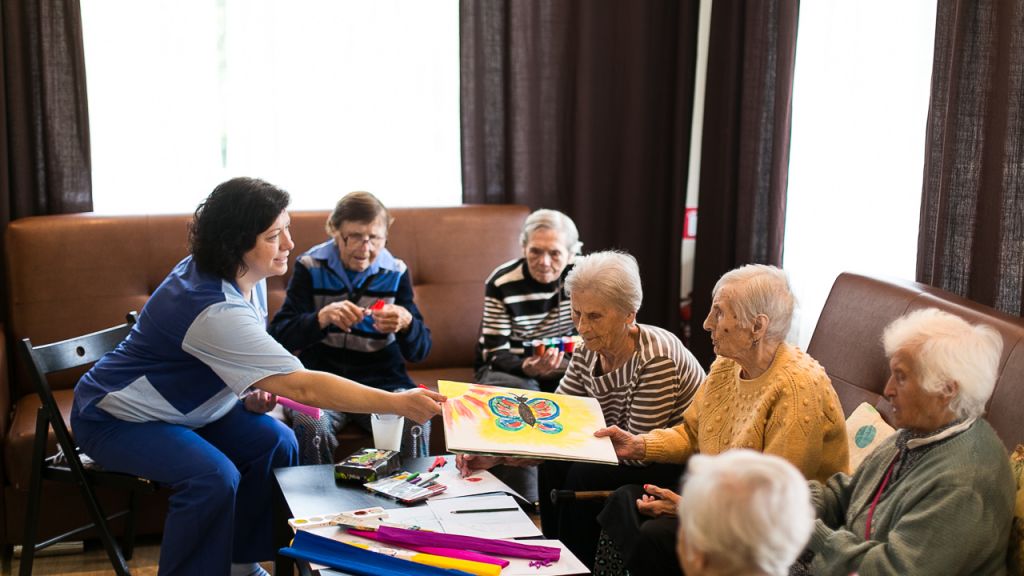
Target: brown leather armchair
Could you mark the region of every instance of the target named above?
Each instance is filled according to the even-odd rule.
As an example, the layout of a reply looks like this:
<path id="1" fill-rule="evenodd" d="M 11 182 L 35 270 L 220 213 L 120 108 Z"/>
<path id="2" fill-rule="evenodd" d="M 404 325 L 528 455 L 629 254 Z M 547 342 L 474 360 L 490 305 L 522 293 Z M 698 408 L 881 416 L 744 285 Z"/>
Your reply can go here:
<path id="1" fill-rule="evenodd" d="M 985 417 L 1000 436 L 1009 450 L 1024 441 L 1024 319 L 1011 316 L 936 288 L 915 282 L 871 277 L 845 273 L 837 278 L 820 316 L 807 352 L 822 364 L 830 377 L 847 416 L 862 402 L 872 403 L 887 420 L 892 407 L 882 395 L 889 373 L 889 365 L 881 344 L 882 331 L 892 321 L 907 312 L 923 308 L 934 307 L 960 316 L 971 323 L 985 323 L 996 329 L 1003 336 L 1004 344 L 999 376 Z"/>

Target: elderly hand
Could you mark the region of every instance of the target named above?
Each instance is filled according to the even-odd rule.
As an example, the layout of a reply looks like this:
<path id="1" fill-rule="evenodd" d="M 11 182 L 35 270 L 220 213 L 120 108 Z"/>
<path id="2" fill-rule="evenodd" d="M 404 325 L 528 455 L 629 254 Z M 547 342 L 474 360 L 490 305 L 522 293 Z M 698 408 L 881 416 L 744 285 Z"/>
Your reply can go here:
<path id="1" fill-rule="evenodd" d="M 375 329 L 382 334 L 395 333 L 405 330 L 411 324 L 413 319 L 412 315 L 408 310 L 401 306 L 393 304 L 388 304 L 377 310 L 371 311 Z"/>
<path id="2" fill-rule="evenodd" d="M 443 395 L 424 388 L 415 388 L 394 393 L 396 404 L 394 412 L 422 424 L 434 416 L 441 413 L 441 404 L 448 399 Z"/>
<path id="3" fill-rule="evenodd" d="M 635 435 L 613 425 L 614 426 L 599 429 L 593 433 L 595 437 L 609 437 L 613 444 L 617 457 L 622 460 L 643 460 L 646 455 L 646 446 L 645 441 L 641 436 Z"/>
<path id="4" fill-rule="evenodd" d="M 333 324 L 345 332 L 351 332 L 351 327 L 359 322 L 367 315 L 367 311 L 350 301 L 345 300 L 331 303 L 321 308 L 317 314 L 318 321 L 321 329 L 324 329 Z"/>
<path id="5" fill-rule="evenodd" d="M 480 470 L 487 470 L 496 466 L 504 463 L 505 458 L 501 457 L 461 454 L 456 455 L 456 467 L 459 471 L 462 477 L 467 477 Z"/>
<path id="6" fill-rule="evenodd" d="M 648 493 L 637 499 L 637 504 L 638 512 L 644 515 L 652 517 L 667 516 L 673 517 L 677 515 L 678 504 L 680 500 L 680 496 L 671 490 L 658 487 L 654 485 L 646 484 L 643 489 Z"/>
<path id="7" fill-rule="evenodd" d="M 467 477 L 480 470 L 487 470 L 499 465 L 505 465 L 517 467 L 526 467 L 539 465 L 541 461 L 536 459 L 503 457 L 463 454 L 456 455 L 456 466 L 462 477 Z"/>
<path id="8" fill-rule="evenodd" d="M 277 403 L 277 396 L 269 392 L 255 389 L 243 397 L 243 406 L 249 411 L 259 414 L 263 414 L 273 410 Z"/>
<path id="9" fill-rule="evenodd" d="M 546 377 L 561 372 L 563 368 L 562 363 L 565 357 L 564 352 L 552 347 L 546 349 L 543 355 L 539 356 L 532 356 L 524 360 L 522 364 L 522 370 L 528 377 Z"/>

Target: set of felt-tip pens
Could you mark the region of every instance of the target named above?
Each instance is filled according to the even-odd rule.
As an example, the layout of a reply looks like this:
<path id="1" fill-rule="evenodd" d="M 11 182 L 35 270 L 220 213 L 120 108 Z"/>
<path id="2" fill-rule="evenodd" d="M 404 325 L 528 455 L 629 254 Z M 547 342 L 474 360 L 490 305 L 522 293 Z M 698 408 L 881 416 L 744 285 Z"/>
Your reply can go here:
<path id="1" fill-rule="evenodd" d="M 422 474 L 418 472 L 413 473 L 402 471 L 385 478 L 364 484 L 367 489 L 407 504 L 418 502 L 440 493 L 446 490 L 446 486 L 435 481 L 439 474 Z"/>

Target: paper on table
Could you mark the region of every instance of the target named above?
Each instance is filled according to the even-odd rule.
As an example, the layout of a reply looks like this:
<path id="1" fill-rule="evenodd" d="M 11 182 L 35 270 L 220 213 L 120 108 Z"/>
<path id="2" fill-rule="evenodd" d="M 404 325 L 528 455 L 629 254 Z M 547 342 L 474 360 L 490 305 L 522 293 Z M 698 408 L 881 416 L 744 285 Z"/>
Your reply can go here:
<path id="1" fill-rule="evenodd" d="M 434 513 L 445 533 L 490 538 L 523 538 L 541 536 L 541 532 L 527 514 L 521 510 L 515 500 L 509 495 L 467 497 L 442 500 L 428 500 L 427 505 Z M 455 511 L 502 509 L 511 508 L 511 511 L 471 513 L 451 513 Z"/>
<path id="2" fill-rule="evenodd" d="M 562 543 L 558 540 L 538 540 L 526 541 L 532 545 L 550 546 L 561 548 L 561 554 L 558 561 L 547 567 L 531 567 L 528 559 L 499 556 L 510 561 L 509 565 L 502 570 L 501 576 L 556 576 L 586 574 L 591 573 L 582 562 Z"/>
<path id="3" fill-rule="evenodd" d="M 597 438 L 592 433 L 605 426 L 605 419 L 598 401 L 591 397 L 544 393 L 442 380 L 438 382 L 439 391 L 449 399 L 441 406 L 447 447 L 450 452 L 603 463 L 615 466 L 618 462 L 611 440 L 607 437 Z"/>
<path id="4" fill-rule="evenodd" d="M 395 526 L 395 525 L 410 529 L 417 528 L 423 530 L 438 532 L 443 532 L 443 528 L 432 510 L 425 506 L 417 506 L 413 507 L 387 510 L 388 516 L 382 520 L 383 523 Z"/>
<path id="5" fill-rule="evenodd" d="M 432 500 L 437 500 L 499 492 L 511 494 L 525 500 L 521 495 L 488 471 L 478 471 L 466 478 L 462 478 L 458 470 L 453 469 L 449 470 L 438 470 L 439 476 L 436 481 L 447 486 L 446 491 L 431 497 Z"/>

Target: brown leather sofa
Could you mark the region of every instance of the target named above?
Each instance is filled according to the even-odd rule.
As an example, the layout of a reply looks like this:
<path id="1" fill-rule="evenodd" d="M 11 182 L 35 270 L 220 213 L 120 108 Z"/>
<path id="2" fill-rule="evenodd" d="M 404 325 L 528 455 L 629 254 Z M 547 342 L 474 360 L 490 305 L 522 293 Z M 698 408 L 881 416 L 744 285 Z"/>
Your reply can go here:
<path id="1" fill-rule="evenodd" d="M 846 273 L 837 277 L 806 351 L 821 363 L 829 375 L 847 416 L 862 402 L 872 404 L 888 421 L 892 405 L 881 395 L 890 372 L 881 342 L 882 331 L 892 321 L 907 312 L 924 308 L 934 307 L 960 316 L 971 323 L 984 323 L 996 329 L 1003 337 L 1004 345 L 998 380 L 987 408 L 986 418 L 1000 436 L 1009 451 L 1024 441 L 1024 319 L 1008 315 L 933 287 L 909 281 L 887 280 Z"/>
<path id="2" fill-rule="evenodd" d="M 101 216 L 83 214 L 26 218 L 12 222 L 6 232 L 9 299 L 6 348 L 0 347 L 0 431 L 3 450 L 2 466 L 3 497 L 0 503 L 0 541 L 5 547 L 21 543 L 35 416 L 39 404 L 14 343 L 28 336 L 36 343 L 47 343 L 121 323 L 129 310 L 139 310 L 172 267 L 187 254 L 187 225 L 191 215 L 141 216 Z M 485 278 L 497 265 L 520 255 L 519 231 L 529 209 L 522 206 L 463 206 L 447 208 L 394 208 L 395 222 L 389 234 L 388 248 L 408 264 L 412 272 L 416 300 L 432 333 L 433 347 L 426 361 L 409 367 L 413 380 L 434 388 L 438 378 L 471 380 L 475 344 L 480 324 Z M 40 538 L 45 538 L 80 524 L 87 517 L 74 488 L 49 485 L 44 493 Z M 292 234 L 297 247 L 291 258 L 326 238 L 324 225 L 328 212 L 292 212 Z M 166 493 L 145 499 L 138 531 L 143 534 L 160 532 L 166 505 Z M 77 374 L 69 374 L 53 383 L 66 419 Z M 270 310 L 275 313 L 283 301 L 288 277 L 268 279 Z M 342 450 L 364 443 L 363 433 L 357 429 L 345 429 Z M 435 422 L 431 449 L 443 449 L 442 426 Z M 117 505 L 116 495 L 100 495 L 110 505 Z M 51 433 L 51 453 L 55 444 Z"/>

